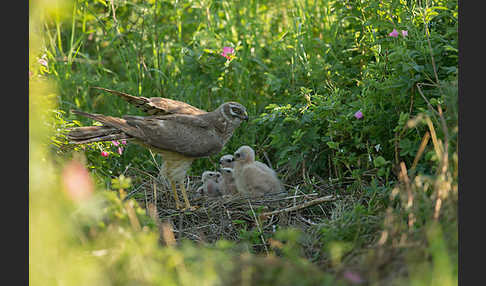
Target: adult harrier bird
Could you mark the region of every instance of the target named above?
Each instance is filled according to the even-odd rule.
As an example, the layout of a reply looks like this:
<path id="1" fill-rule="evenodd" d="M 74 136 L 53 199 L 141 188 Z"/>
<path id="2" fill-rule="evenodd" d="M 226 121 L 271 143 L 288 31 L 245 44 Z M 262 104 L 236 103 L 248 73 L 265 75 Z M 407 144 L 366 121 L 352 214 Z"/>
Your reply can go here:
<path id="1" fill-rule="evenodd" d="M 177 208 L 181 208 L 177 193 L 176 184 L 179 182 L 185 204 L 185 209 L 192 209 L 188 199 L 184 185 L 185 175 L 191 164 L 195 159 L 209 156 L 219 153 L 231 137 L 235 129 L 244 121 L 248 121 L 248 115 L 245 107 L 237 102 L 225 102 L 212 112 L 207 112 L 183 102 L 159 97 L 146 98 L 134 96 L 124 93 L 98 87 L 96 88 L 113 93 L 147 112 L 150 116 L 134 116 L 126 115 L 121 118 L 72 110 L 73 113 L 90 118 L 103 124 L 103 126 L 78 127 L 71 130 L 67 137 L 71 143 L 79 144 L 104 141 L 127 139 L 148 148 L 161 155 L 163 159 L 162 171 L 170 182 Z"/>

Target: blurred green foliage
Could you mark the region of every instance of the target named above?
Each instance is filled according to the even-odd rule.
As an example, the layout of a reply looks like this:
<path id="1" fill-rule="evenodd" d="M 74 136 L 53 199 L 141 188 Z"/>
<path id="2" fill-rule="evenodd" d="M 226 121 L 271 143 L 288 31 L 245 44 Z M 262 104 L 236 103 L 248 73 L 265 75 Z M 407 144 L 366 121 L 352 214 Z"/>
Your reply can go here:
<path id="1" fill-rule="evenodd" d="M 318 1 L 227 1 L 205 0 L 166 1 L 44 0 L 29 3 L 29 73 L 30 196 L 29 201 L 29 277 L 31 284 L 63 285 L 193 285 L 195 280 L 202 285 L 346 285 L 339 273 L 345 265 L 359 265 L 372 283 L 387 283 L 379 263 L 388 264 L 380 249 L 399 249 L 408 254 L 400 261 L 409 268 L 409 276 L 396 278 L 397 283 L 419 285 L 451 285 L 457 282 L 457 145 L 458 3 L 452 0 L 416 1 Z M 259 158 L 265 153 L 288 185 L 298 185 L 303 169 L 311 179 L 301 187 L 305 191 L 312 189 L 315 182 L 352 182 L 339 191 L 343 199 L 333 205 L 329 215 L 316 227 L 317 239 L 296 229 L 280 228 L 269 238 L 271 256 L 262 259 L 222 240 L 208 247 L 185 242 L 176 247 L 165 247 L 159 242 L 157 225 L 133 200 L 121 201 L 119 194 L 134 182 L 121 176 L 129 165 L 155 173 L 160 160 L 140 146 L 128 145 L 121 156 L 110 142 L 67 148 L 65 133 L 69 127 L 93 124 L 88 119 L 72 116 L 70 109 L 113 115 L 143 114 L 116 96 L 89 89 L 93 85 L 144 96 L 161 96 L 184 101 L 206 110 L 212 110 L 224 101 L 233 100 L 245 104 L 252 120 L 238 129 L 221 154 L 232 153 L 242 144 L 253 146 Z M 85 163 L 94 179 L 95 193 L 85 202 L 73 202 L 62 183 L 62 169 L 73 156 L 78 150 L 86 155 Z M 400 181 L 396 166 L 403 161 L 410 169 L 426 132 L 431 131 L 424 118 L 430 119 L 449 159 L 438 156 L 433 144 L 429 142 L 415 168 L 410 171 L 413 204 L 409 207 L 406 184 Z M 234 221 L 241 226 L 240 243 L 261 244 L 261 232 L 243 222 Z M 216 166 L 218 155 L 206 160 L 197 160 L 190 171 L 197 175 Z M 235 48 L 235 57 L 229 60 L 220 55 L 224 46 Z M 312 244 L 313 261 L 319 266 L 309 263 L 307 244 Z M 434 217 L 439 199 L 441 203 L 439 218 Z M 397 38 L 388 35 L 394 28 L 400 33 Z M 132 209 L 141 229 L 134 227 Z M 409 246 L 404 241 L 423 244 L 419 247 Z M 360 120 L 354 116 L 357 111 L 364 113 Z M 366 251 L 370 245 L 377 246 L 377 250 Z M 101 151 L 108 151 L 109 157 L 100 156 Z M 444 116 L 437 113 L 440 106 Z"/>

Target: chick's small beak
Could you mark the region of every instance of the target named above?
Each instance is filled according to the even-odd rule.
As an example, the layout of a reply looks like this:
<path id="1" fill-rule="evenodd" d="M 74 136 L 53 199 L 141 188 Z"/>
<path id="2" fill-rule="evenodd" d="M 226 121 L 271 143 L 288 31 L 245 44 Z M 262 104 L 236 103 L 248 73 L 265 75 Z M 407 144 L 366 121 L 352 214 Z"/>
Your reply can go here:
<path id="1" fill-rule="evenodd" d="M 250 120 L 249 119 L 249 117 L 247 112 L 245 112 L 244 115 L 243 119 L 246 121 Z"/>

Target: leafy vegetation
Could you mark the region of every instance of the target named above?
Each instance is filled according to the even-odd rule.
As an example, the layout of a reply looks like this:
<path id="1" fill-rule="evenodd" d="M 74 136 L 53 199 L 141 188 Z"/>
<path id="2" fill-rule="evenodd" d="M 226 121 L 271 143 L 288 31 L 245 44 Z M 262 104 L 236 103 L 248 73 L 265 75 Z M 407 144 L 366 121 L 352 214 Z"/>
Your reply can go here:
<path id="1" fill-rule="evenodd" d="M 408 1 L 333 1 L 329 0 L 287 1 L 223 1 L 207 0 L 165 1 L 45 0 L 30 3 L 30 50 L 29 54 L 30 130 L 29 279 L 32 284 L 103 285 L 193 285 L 194 280 L 203 285 L 341 285 L 368 283 L 374 285 L 457 285 L 457 192 L 457 145 L 458 3 L 452 0 Z M 189 174 L 199 177 L 203 170 L 214 169 L 220 155 L 233 152 L 241 145 L 253 146 L 260 161 L 270 162 L 288 188 L 307 194 L 317 189 L 328 188 L 340 198 L 323 209 L 322 214 L 300 229 L 281 224 L 275 232 L 265 234 L 255 225 L 242 221 L 232 221 L 240 230 L 238 239 L 196 244 L 188 240 L 174 240 L 162 225 L 132 199 L 124 200 L 128 191 L 144 179 L 139 177 L 124 177 L 128 168 L 134 167 L 148 174 L 157 174 L 160 160 L 145 149 L 134 144 L 124 145 L 122 153 L 110 142 L 73 146 L 66 144 L 65 132 L 71 127 L 92 124 L 89 120 L 71 115 L 71 108 L 116 116 L 142 113 L 119 98 L 90 88 L 99 86 L 147 97 L 162 96 L 187 102 L 202 109 L 211 110 L 229 99 L 246 105 L 251 121 L 242 125 L 219 155 L 195 161 Z M 224 46 L 235 50 L 228 58 L 222 56 Z M 246 247 L 263 243 L 266 247 Z"/>

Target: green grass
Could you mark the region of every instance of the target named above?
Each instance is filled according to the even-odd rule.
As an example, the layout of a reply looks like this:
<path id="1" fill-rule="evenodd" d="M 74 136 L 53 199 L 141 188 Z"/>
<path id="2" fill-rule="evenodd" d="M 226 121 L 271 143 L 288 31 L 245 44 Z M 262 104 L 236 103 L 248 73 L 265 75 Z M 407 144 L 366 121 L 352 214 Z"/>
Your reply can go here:
<path id="1" fill-rule="evenodd" d="M 458 66 L 457 1 L 214 1 L 58 1 L 59 7 L 33 5 L 31 25 L 30 71 L 34 73 L 31 79 L 31 142 L 42 142 L 30 158 L 47 158 L 54 163 L 51 169 L 32 164 L 32 178 L 47 176 L 51 185 L 38 185 L 39 192 L 31 192 L 31 218 L 45 210 L 50 203 L 38 197 L 63 190 L 58 181 L 63 166 L 73 155 L 73 150 L 66 147 L 64 133 L 71 126 L 93 124 L 89 120 L 71 115 L 70 108 L 117 116 L 142 113 L 119 98 L 89 87 L 99 86 L 148 97 L 161 96 L 184 101 L 203 109 L 212 110 L 225 101 L 238 101 L 247 107 L 251 120 L 240 127 L 219 155 L 193 162 L 190 175 L 199 177 L 203 170 L 213 169 L 220 155 L 233 152 L 241 145 L 254 146 L 259 160 L 266 161 L 265 154 L 285 184 L 307 193 L 326 187 L 341 198 L 321 211 L 316 207 L 307 211 L 316 225 L 294 229 L 283 225 L 275 234 L 266 233 L 265 239 L 275 241 L 269 251 L 279 259 L 272 262 L 258 260 L 265 252 L 246 254 L 240 246 L 261 241 L 257 227 L 244 230 L 236 241 L 221 241 L 205 246 L 180 242 L 177 248 L 158 247 L 156 226 L 140 209 L 136 213 L 145 228 L 142 232 L 132 230 L 127 211 L 116 196 L 112 182 L 130 166 L 155 175 L 160 160 L 141 147 L 129 144 L 121 157 L 109 142 L 73 148 L 85 154 L 90 173 L 94 177 L 99 200 L 73 218 L 62 217 L 60 209 L 50 208 L 48 225 L 63 224 L 59 231 L 50 233 L 37 230 L 39 220 L 30 221 L 31 235 L 37 234 L 42 242 L 61 241 L 67 252 L 65 259 L 72 262 L 82 251 L 106 248 L 111 244 L 123 248 L 119 254 L 93 258 L 85 267 L 55 275 L 63 266 L 55 263 L 45 269 L 40 268 L 41 250 L 31 250 L 31 273 L 55 281 L 73 281 L 84 272 L 95 271 L 99 277 L 108 276 L 103 284 L 190 284 L 188 279 L 199 279 L 210 285 L 231 281 L 237 285 L 272 285 L 299 281 L 298 275 L 316 274 L 307 284 L 345 285 L 344 273 L 349 270 L 357 272 L 372 285 L 450 285 L 457 282 L 457 81 Z M 415 168 L 411 169 L 426 131 L 432 136 Z M 61 209 L 71 213 L 80 207 L 66 199 L 55 199 Z M 220 55 L 224 46 L 235 47 L 235 57 L 229 61 Z M 407 169 L 407 178 L 399 175 L 401 161 Z M 169 278 L 165 281 L 156 274 L 162 267 Z M 101 149 L 111 151 L 108 158 L 100 156 Z M 396 38 L 387 35 L 395 28 L 400 32 Z M 117 228 L 124 229 L 125 236 L 115 236 Z M 364 115 L 361 120 L 353 116 L 359 109 Z M 37 61 L 44 54 L 47 68 Z M 141 183 L 142 178 L 132 178 L 134 185 Z M 228 269 L 217 268 L 227 262 Z M 45 87 L 46 79 L 53 87 Z M 400 35 L 405 29 L 409 36 Z M 139 264 L 146 260 L 148 267 Z"/>

